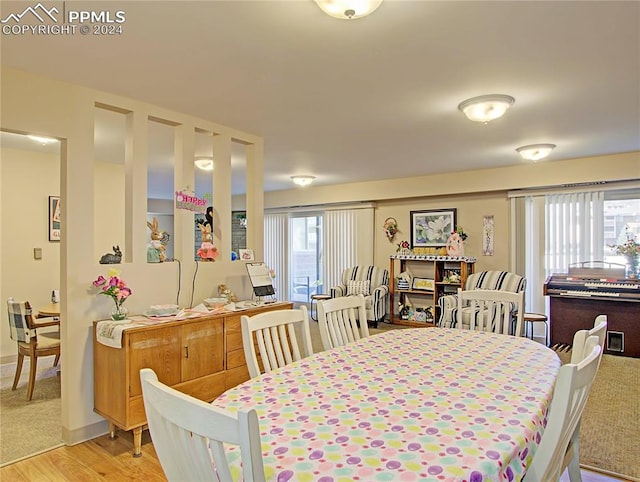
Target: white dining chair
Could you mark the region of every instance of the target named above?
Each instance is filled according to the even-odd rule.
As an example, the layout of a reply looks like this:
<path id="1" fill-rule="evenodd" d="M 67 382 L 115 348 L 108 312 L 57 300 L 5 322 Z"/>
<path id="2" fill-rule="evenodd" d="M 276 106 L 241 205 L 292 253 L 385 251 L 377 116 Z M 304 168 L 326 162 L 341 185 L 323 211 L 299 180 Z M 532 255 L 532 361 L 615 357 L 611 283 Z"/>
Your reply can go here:
<path id="1" fill-rule="evenodd" d="M 584 358 L 584 349 L 586 341 L 590 336 L 597 336 L 603 352 L 606 337 L 607 325 L 607 315 L 602 314 L 596 317 L 594 323 L 594 327 L 588 330 L 579 330 L 574 336 L 571 352 L 571 363 L 577 363 Z"/>
<path id="2" fill-rule="evenodd" d="M 222 482 L 231 482 L 232 479 L 224 444 L 231 444 L 240 446 L 243 480 L 248 481 L 261 482 L 265 481 L 258 418 L 255 409 L 247 410 L 242 409 L 235 413 L 227 412 L 176 390 L 160 382 L 152 369 L 144 368 L 140 372 L 144 405 L 151 438 L 160 463 L 169 482 L 214 480 Z"/>
<path id="3" fill-rule="evenodd" d="M 340 297 L 318 302 L 318 317 L 319 329 L 324 350 L 344 345 L 369 336 L 368 323 L 367 323 L 365 299 L 363 295 L 352 295 L 354 296 Z"/>
<path id="4" fill-rule="evenodd" d="M 261 375 L 260 361 L 262 365 L 264 374 L 313 354 L 309 323 L 308 311 L 305 305 L 297 309 L 276 310 L 257 314 L 253 316 L 241 315 L 241 322 L 243 347 L 249 373 L 252 378 Z M 299 345 L 295 327 L 299 327 L 302 345 Z"/>
<path id="5" fill-rule="evenodd" d="M 574 436 L 585 406 L 592 385 L 598 370 L 601 350 L 597 336 L 592 336 L 587 339 L 584 352 L 586 356 L 577 364 L 571 363 L 561 366 L 556 381 L 553 395 L 547 415 L 547 423 L 539 445 L 528 468 L 524 478 L 525 482 L 545 482 L 558 481 L 566 465 L 569 446 Z"/>
<path id="6" fill-rule="evenodd" d="M 601 349 L 598 364 L 598 368 L 601 363 L 606 335 L 607 323 L 607 315 L 598 315 L 595 319 L 593 328 L 589 330 L 579 330 L 574 335 L 571 353 L 571 358 L 570 363 L 577 364 L 583 360 L 588 350 L 586 343 L 589 338 L 595 336 L 598 338 L 598 344 Z M 579 444 L 580 424 L 581 420 L 579 420 L 568 446 L 563 463 L 562 471 L 568 468 L 570 482 L 582 482 L 579 460 Z"/>
<path id="7" fill-rule="evenodd" d="M 515 292 L 496 290 L 463 290 L 459 287 L 457 299 L 458 307 L 455 314 L 455 324 L 457 328 L 491 332 L 519 336 L 523 336 L 524 297 L 525 291 Z"/>

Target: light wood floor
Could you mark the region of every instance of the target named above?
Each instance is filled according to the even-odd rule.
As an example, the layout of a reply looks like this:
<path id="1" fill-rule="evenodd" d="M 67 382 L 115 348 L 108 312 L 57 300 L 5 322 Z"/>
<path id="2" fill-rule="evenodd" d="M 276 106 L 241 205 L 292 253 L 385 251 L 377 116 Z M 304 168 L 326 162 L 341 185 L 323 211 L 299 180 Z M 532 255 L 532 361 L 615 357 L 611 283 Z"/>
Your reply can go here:
<path id="1" fill-rule="evenodd" d="M 143 434 L 142 457 L 136 458 L 132 457 L 133 444 L 130 433 L 119 432 L 119 436 L 113 441 L 106 435 L 78 445 L 58 448 L 0 469 L 0 480 L 16 482 L 83 482 L 96 480 L 121 481 L 136 481 L 155 482 L 166 481 L 147 431 Z M 611 482 L 620 480 L 584 470 L 582 474 L 583 482 Z M 564 474 L 560 482 L 569 482 L 568 475 Z"/>

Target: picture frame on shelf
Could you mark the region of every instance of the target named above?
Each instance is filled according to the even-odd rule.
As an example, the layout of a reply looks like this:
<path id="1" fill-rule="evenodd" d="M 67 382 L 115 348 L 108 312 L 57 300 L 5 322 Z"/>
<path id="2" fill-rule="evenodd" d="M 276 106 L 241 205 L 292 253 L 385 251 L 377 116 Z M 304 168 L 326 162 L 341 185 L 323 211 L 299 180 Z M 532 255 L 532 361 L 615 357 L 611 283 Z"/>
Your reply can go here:
<path id="1" fill-rule="evenodd" d="M 54 241 L 59 242 L 61 239 L 61 215 L 60 196 L 49 196 L 49 214 L 48 225 L 49 241 Z"/>
<path id="2" fill-rule="evenodd" d="M 417 211 L 410 211 L 411 238 L 412 248 L 420 247 L 440 247 L 445 246 L 450 235 L 455 230 L 457 209 L 453 208 L 447 209 L 440 209 Z"/>
<path id="3" fill-rule="evenodd" d="M 429 291 L 433 291 L 435 288 L 435 283 L 433 279 L 413 277 L 411 289 L 414 290 Z"/>
<path id="4" fill-rule="evenodd" d="M 254 253 L 252 249 L 239 249 L 239 256 L 241 260 L 246 261 L 254 261 L 255 259 Z"/>

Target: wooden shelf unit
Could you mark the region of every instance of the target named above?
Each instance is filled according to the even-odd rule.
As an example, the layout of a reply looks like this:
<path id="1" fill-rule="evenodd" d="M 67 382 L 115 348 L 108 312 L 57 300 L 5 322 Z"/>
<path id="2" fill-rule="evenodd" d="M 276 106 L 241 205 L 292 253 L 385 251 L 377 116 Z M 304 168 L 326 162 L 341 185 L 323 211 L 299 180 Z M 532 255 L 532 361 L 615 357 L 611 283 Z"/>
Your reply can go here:
<path id="1" fill-rule="evenodd" d="M 390 322 L 394 324 L 420 327 L 433 326 L 439 317 L 438 299 L 443 296 L 457 293 L 457 289 L 464 286 L 468 276 L 473 273 L 476 259 L 472 257 L 457 257 L 426 255 L 391 255 L 390 260 Z M 408 303 L 415 307 L 422 307 L 433 306 L 434 322 L 421 322 L 401 319 L 400 315 L 397 311 L 398 302 L 404 304 Z M 433 290 L 398 289 L 396 279 L 400 274 L 406 271 L 411 275 L 412 279 L 416 277 L 433 280 Z M 459 277 L 459 282 L 444 281 L 452 273 L 457 273 Z"/>
<path id="2" fill-rule="evenodd" d="M 146 425 L 146 421 L 139 372 L 141 368 L 153 368 L 160 381 L 180 391 L 205 401 L 210 402 L 225 391 L 249 379 L 243 348 L 240 319 L 241 315 L 252 316 L 261 312 L 292 308 L 293 304 L 289 302 L 278 302 L 246 310 L 205 316 L 191 319 L 134 327 L 124 330 L 122 336 L 122 348 L 115 348 L 98 343 L 95 334 L 98 321 L 94 321 L 93 349 L 94 353 L 94 411 L 108 420 L 111 437 L 115 437 L 116 429 L 133 430 L 134 440 L 134 456 L 140 456 L 142 431 Z"/>

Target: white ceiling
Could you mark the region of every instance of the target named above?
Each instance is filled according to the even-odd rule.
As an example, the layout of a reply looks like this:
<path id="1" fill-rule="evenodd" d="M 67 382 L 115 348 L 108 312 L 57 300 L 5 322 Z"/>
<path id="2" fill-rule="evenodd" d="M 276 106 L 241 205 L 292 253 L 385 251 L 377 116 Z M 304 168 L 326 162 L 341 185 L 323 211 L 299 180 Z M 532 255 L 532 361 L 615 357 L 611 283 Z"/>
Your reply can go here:
<path id="1" fill-rule="evenodd" d="M 558 145 L 547 161 L 640 150 L 640 2 L 452 1 L 417 1 L 387 0 L 369 17 L 348 21 L 328 17 L 311 1 L 153 1 L 67 2 L 66 8 L 126 12 L 123 35 L 116 36 L 2 36 L 2 65 L 138 99 L 265 137 L 265 190 L 291 189 L 291 174 L 315 175 L 317 185 L 406 177 L 442 172 L 513 165 L 523 162 L 514 149 L 531 143 L 553 143 Z M 486 125 L 470 122 L 456 107 L 468 97 L 493 93 L 511 94 L 517 101 L 504 117 Z M 2 18 L 36 2 L 2 2 Z M 43 2 L 48 6 L 62 2 Z"/>

